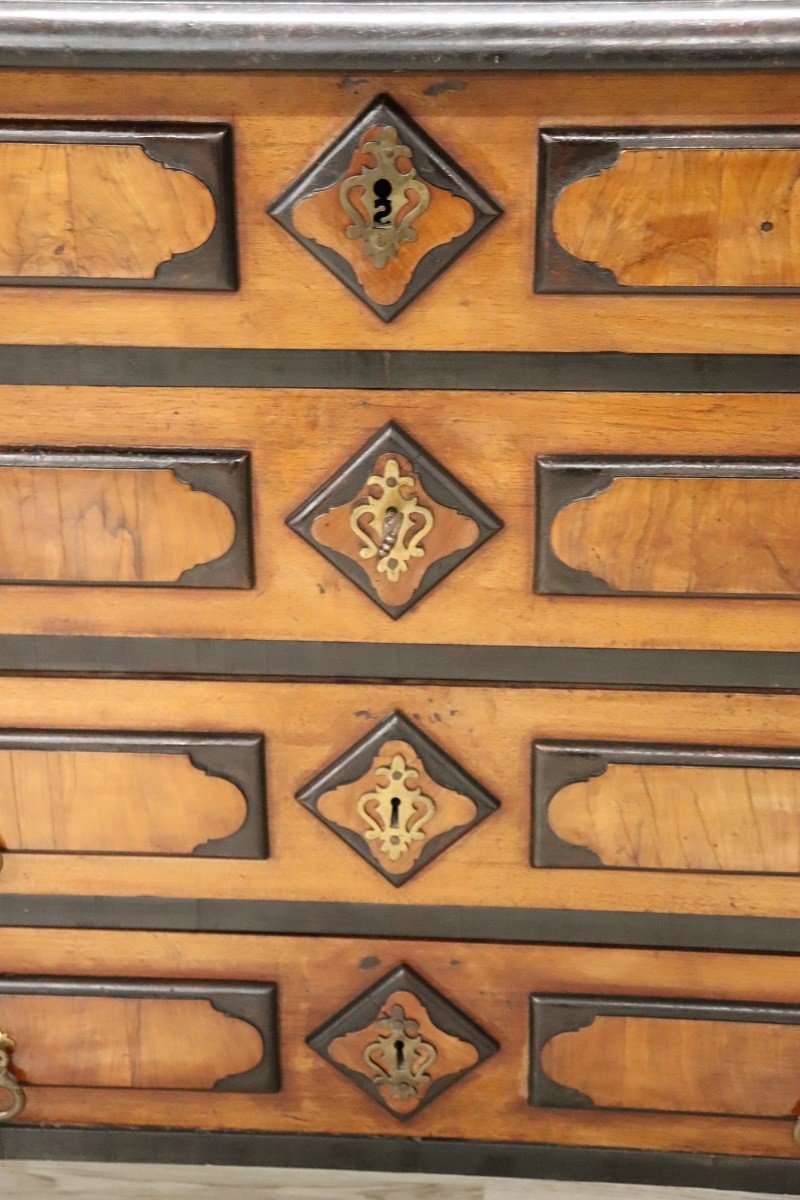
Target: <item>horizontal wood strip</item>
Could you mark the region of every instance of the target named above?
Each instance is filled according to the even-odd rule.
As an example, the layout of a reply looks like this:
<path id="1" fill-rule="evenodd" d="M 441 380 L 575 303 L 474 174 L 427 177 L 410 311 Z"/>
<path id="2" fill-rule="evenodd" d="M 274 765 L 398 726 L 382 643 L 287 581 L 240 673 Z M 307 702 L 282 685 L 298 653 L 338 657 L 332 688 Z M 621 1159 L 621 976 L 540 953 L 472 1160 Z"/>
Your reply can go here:
<path id="1" fill-rule="evenodd" d="M 587 1028 L 556 1035 L 542 1049 L 540 1068 L 555 1082 L 585 1094 L 600 1108 L 790 1117 L 800 1109 L 800 1080 L 796 1064 L 800 1050 L 800 1027 L 778 1024 L 600 1015 Z"/>
<path id="2" fill-rule="evenodd" d="M 800 870 L 800 772 L 791 770 L 700 766 L 639 765 L 610 763 L 599 776 L 563 787 L 548 805 L 547 821 L 555 835 L 570 844 L 588 847 L 608 867 L 680 870 L 761 872 L 797 874 Z"/>
<path id="3" fill-rule="evenodd" d="M 597 576 L 618 591 L 697 595 L 709 594 L 800 595 L 800 479 L 650 478 L 618 478 L 597 495 L 570 505 L 555 518 L 550 539 L 556 556 L 573 569 Z"/>
<path id="4" fill-rule="evenodd" d="M 14 1070 L 24 1085 L 65 1087 L 155 1089 L 211 1089 L 218 1080 L 257 1066 L 262 1054 L 262 1039 L 253 1026 L 215 1011 L 210 1003 L 200 1000 L 129 999 L 71 996 L 0 995 L 0 1028 L 11 1032 L 16 1044 L 13 1059 Z"/>
<path id="5" fill-rule="evenodd" d="M 171 754 L 9 749 L 0 749 L 0 848 L 24 852 L 176 854 L 190 854 L 198 845 L 233 833 L 244 823 L 247 805 L 242 793 L 232 782 L 199 769 L 185 756 Z"/>
<path id="6" fill-rule="evenodd" d="M 0 950 L 6 970 L 70 971 L 79 960 L 85 972 L 143 976 L 168 963 L 174 977 L 275 979 L 281 1001 L 282 1091 L 276 1095 L 202 1094 L 108 1092 L 101 1095 L 104 1123 L 399 1136 L 399 1122 L 305 1045 L 307 1035 L 400 962 L 404 961 L 500 1043 L 499 1052 L 415 1116 L 408 1132 L 415 1136 L 650 1148 L 794 1157 L 791 1119 L 728 1118 L 534 1109 L 527 1099 L 528 1005 L 530 992 L 616 995 L 629 993 L 633 979 L 641 997 L 711 999 L 763 1004 L 795 1003 L 800 983 L 800 959 L 790 955 L 769 957 L 598 948 L 476 945 L 379 939 L 297 938 L 63 931 L 0 930 Z M 26 1121 L 92 1122 L 97 1119 L 98 1092 L 30 1088 Z"/>

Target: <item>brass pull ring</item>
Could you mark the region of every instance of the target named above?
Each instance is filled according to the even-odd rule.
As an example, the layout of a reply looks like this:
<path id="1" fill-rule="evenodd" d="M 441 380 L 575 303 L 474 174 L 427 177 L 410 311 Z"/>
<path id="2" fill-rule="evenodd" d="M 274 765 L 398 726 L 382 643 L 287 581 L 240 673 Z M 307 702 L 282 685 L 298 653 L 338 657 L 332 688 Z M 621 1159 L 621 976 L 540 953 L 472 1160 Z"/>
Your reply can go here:
<path id="1" fill-rule="evenodd" d="M 4 1032 L 0 1031 L 0 1089 L 10 1094 L 11 1102 L 8 1107 L 0 1111 L 0 1122 L 6 1122 L 11 1120 L 22 1112 L 25 1106 L 26 1100 L 22 1086 L 10 1070 L 11 1056 L 15 1047 L 14 1041 Z"/>

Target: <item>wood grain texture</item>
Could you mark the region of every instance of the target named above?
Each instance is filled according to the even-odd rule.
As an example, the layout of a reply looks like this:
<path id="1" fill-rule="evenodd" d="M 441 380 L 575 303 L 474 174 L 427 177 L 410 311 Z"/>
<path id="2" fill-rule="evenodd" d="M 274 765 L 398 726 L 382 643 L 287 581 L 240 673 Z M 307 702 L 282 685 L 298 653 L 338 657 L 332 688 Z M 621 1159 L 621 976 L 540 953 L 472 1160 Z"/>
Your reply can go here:
<path id="1" fill-rule="evenodd" d="M 263 1050 L 259 1032 L 247 1023 L 217 1012 L 208 1002 L 200 1000 L 131 999 L 70 996 L 0 996 L 0 1027 L 15 1030 L 14 1072 L 25 1087 L 156 1089 L 211 1089 L 218 1080 L 257 1066 Z"/>
<path id="2" fill-rule="evenodd" d="M 168 470 L 100 469 L 1 466 L 0 471 L 0 578 L 7 581 L 43 581 L 57 583 L 102 583 L 131 584 L 176 582 L 183 572 L 200 563 L 210 562 L 227 552 L 236 533 L 232 511 L 218 498 L 193 489 Z"/>
<path id="3" fill-rule="evenodd" d="M 7 632 L 220 637 L 449 644 L 658 647 L 700 649 L 796 650 L 799 606 L 791 599 L 749 601 L 614 598 L 597 605 L 576 597 L 533 595 L 532 582 L 535 535 L 535 458 L 540 455 L 691 456 L 784 458 L 797 453 L 795 395 L 696 395 L 522 392 L 512 393 L 306 390 L 148 389 L 144 403 L 141 389 L 14 387 L 0 385 L 0 440 L 7 445 L 52 444 L 57 429 L 60 445 L 239 447 L 252 452 L 256 588 L 238 591 L 218 589 L 201 600 L 188 590 L 136 591 L 115 588 L 66 594 L 64 588 L 0 588 L 0 628 Z M 421 440 L 454 477 L 477 494 L 505 526 L 396 623 L 285 525 L 286 517 L 392 418 Z"/>
<path id="4" fill-rule="evenodd" d="M 572 255 L 610 270 L 620 285 L 644 288 L 776 288 L 800 286 L 800 193 L 800 149 L 664 149 L 623 150 L 614 166 L 568 185 L 555 204 L 553 228 L 560 245 Z"/>
<path id="5" fill-rule="evenodd" d="M 557 793 L 548 807 L 548 822 L 554 833 L 568 843 L 590 848 L 606 866 L 627 868 L 800 874 L 800 773 L 790 770 L 622 764 L 610 763 L 601 776 L 567 786 Z"/>
<path id="6" fill-rule="evenodd" d="M 170 754 L 4 749 L 0 750 L 0 849 L 29 852 L 171 854 L 188 854 L 205 841 L 225 837 L 241 827 L 247 813 L 244 796 L 232 782 L 197 769 L 188 757 Z"/>
<path id="7" fill-rule="evenodd" d="M 793 695 L 713 695 L 553 689 L 427 688 L 379 685 L 138 682 L 0 678 L 0 724 L 7 727 L 113 728 L 264 733 L 267 744 L 267 793 L 269 797 L 270 857 L 265 860 L 103 858 L 87 855 L 61 856 L 56 864 L 37 855 L 8 855 L 3 863 L 2 893 L 180 896 L 390 904 L 402 931 L 405 905 L 458 905 L 800 917 L 800 876 L 785 877 L 778 886 L 770 877 L 601 870 L 535 870 L 530 867 L 531 791 L 531 746 L 538 739 L 693 743 L 796 748 L 800 716 L 800 697 Z M 497 798 L 501 807 L 397 889 L 295 799 L 297 791 L 397 707 Z"/>
<path id="8" fill-rule="evenodd" d="M 45 88 L 41 71 L 11 71 L 0 74 L 5 110 L 9 117 L 93 119 L 230 121 L 234 130 L 242 286 L 236 295 L 177 296 L 118 292 L 98 304 L 89 293 L 33 289 L 4 310 L 4 339 L 10 342 L 130 344 L 132 326 L 139 344 L 208 346 L 209 329 L 220 346 L 427 348 L 796 353 L 800 322 L 797 301 L 756 297 L 688 297 L 678 305 L 670 297 L 631 297 L 623 306 L 615 296 L 585 298 L 533 295 L 531 283 L 538 133 L 541 126 L 684 126 L 797 125 L 799 112 L 797 74 L 774 73 L 767 88 L 757 73 L 498 74 L 459 76 L 460 89 L 441 89 L 441 75 L 244 73 L 229 74 L 85 72 L 48 73 Z M 463 163 L 506 212 L 502 218 L 388 327 L 267 216 L 265 210 L 377 95 L 387 91 L 457 163 Z"/>
<path id="9" fill-rule="evenodd" d="M 693 594 L 752 594 L 797 596 L 800 592 L 800 479 L 654 478 L 620 478 L 596 496 L 569 505 L 558 514 L 552 526 L 551 541 L 556 555 L 567 565 L 599 577 L 618 591 Z"/>
<path id="10" fill-rule="evenodd" d="M 586 1028 L 556 1036 L 543 1047 L 540 1068 L 554 1081 L 587 1095 L 599 1108 L 789 1117 L 800 1109 L 800 1079 L 797 1065 L 800 1048 L 800 1026 L 723 1021 L 611 1016 L 601 1015 Z"/>
<path id="11" fill-rule="evenodd" d="M 210 236 L 216 220 L 215 204 L 206 185 L 188 173 L 168 168 L 150 158 L 140 146 L 32 144 L 4 142 L 0 131 L 0 191 L 4 200 L 0 217 L 0 276 L 135 279 L 152 279 L 159 265 L 176 255 L 199 247 Z"/>
<path id="12" fill-rule="evenodd" d="M 397 1135 L 398 1121 L 306 1045 L 305 1037 L 400 962 L 404 961 L 498 1042 L 498 1052 L 408 1121 L 408 1135 L 659 1148 L 788 1157 L 796 1154 L 791 1120 L 533 1109 L 527 1098 L 529 993 L 553 992 L 583 995 L 629 995 L 633 981 L 640 997 L 744 1000 L 749 1003 L 796 1003 L 800 982 L 800 958 L 571 947 L 470 945 L 378 939 L 301 938 L 155 933 L 122 933 L 1 929 L 0 954 L 6 970 L 72 970 L 78 961 L 86 974 L 148 975 L 162 967 L 174 977 L 275 979 L 281 1001 L 282 1092 L 271 1095 L 112 1091 L 100 1094 L 90 1089 L 29 1088 L 26 1119 L 94 1123 L 101 1099 L 103 1120 L 110 1123 Z"/>

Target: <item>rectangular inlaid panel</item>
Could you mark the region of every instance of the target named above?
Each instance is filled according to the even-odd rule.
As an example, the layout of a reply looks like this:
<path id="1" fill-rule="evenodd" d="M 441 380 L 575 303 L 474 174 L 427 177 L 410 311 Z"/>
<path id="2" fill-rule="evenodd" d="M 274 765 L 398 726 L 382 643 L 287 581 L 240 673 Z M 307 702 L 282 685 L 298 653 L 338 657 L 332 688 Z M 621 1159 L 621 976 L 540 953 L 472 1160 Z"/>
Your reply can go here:
<path id="1" fill-rule="evenodd" d="M 235 228 L 232 195 L 231 131 L 227 126 L 203 124 L 162 125 L 103 122 L 0 122 L 0 192 L 4 201 L 0 217 L 0 285 L 231 290 L 236 286 Z"/>
<path id="2" fill-rule="evenodd" d="M 172 1090 L 270 1093 L 278 1089 L 275 985 L 270 983 L 232 983 L 43 977 L 0 977 L 0 1030 L 13 1040 L 13 1072 L 27 1094 L 29 1088 Z"/>
<path id="3" fill-rule="evenodd" d="M 252 585 L 250 530 L 249 459 L 246 453 L 221 451 L 212 453 L 39 448 L 0 451 L 0 584 L 114 585 L 144 587 L 246 588 Z"/>
<path id="4" fill-rule="evenodd" d="M 800 754 L 780 751 L 671 745 L 588 743 L 540 743 L 534 747 L 534 830 L 532 863 L 538 867 L 588 867 L 639 870 L 800 875 Z"/>
<path id="5" fill-rule="evenodd" d="M 226 858 L 265 858 L 267 849 L 262 738 L 257 735 L 113 734 L 26 730 L 0 733 L 0 864 L 9 853 L 174 856 L 195 855 Z"/>
<path id="6" fill-rule="evenodd" d="M 271 919 L 270 905 L 282 920 L 322 920 L 303 905 L 381 905 L 393 922 L 426 920 L 435 934 L 438 908 L 468 908 L 467 921 L 492 938 L 494 921 L 525 936 L 525 911 L 552 910 L 587 913 L 591 927 L 614 925 L 597 913 L 619 913 L 627 930 L 657 925 L 661 913 L 680 931 L 682 918 L 715 917 L 800 919 L 800 873 L 791 867 L 791 832 L 780 852 L 789 865 L 783 877 L 752 873 L 759 860 L 731 862 L 732 872 L 699 873 L 682 861 L 676 870 L 551 868 L 531 866 L 532 780 L 531 746 L 542 742 L 671 744 L 675 748 L 740 746 L 787 764 L 797 755 L 800 702 L 798 695 L 721 694 L 383 684 L 140 681 L 0 677 L 0 722 L 6 729 L 53 727 L 92 732 L 99 728 L 136 729 L 156 743 L 171 731 L 248 730 L 265 740 L 270 857 L 239 857 L 235 843 L 219 843 L 220 858 L 189 853 L 200 813 L 197 807 L 179 856 L 100 853 L 90 848 L 56 855 L 25 851 L 5 854 L 0 875 L 0 907 L 32 895 L 46 917 L 48 902 L 57 916 L 61 897 L 107 897 L 116 922 L 144 918 L 137 897 L 152 897 L 151 912 L 159 900 L 228 901 L 224 920 L 250 921 Z M 179 754 L 168 763 L 215 800 L 214 818 L 236 837 L 228 813 L 235 797 L 237 816 L 244 806 L 224 777 L 205 780 Z M 750 792 L 760 809 L 759 831 L 775 825 L 767 807 L 775 800 L 776 777 L 782 781 L 781 802 L 790 805 L 784 771 L 770 770 Z M 148 828 L 168 828 L 177 839 L 177 812 L 188 812 L 188 799 L 170 816 L 153 796 Z"/>
<path id="7" fill-rule="evenodd" d="M 729 129 L 739 141 L 753 129 L 756 150 L 767 148 L 767 170 L 752 156 L 743 180 L 732 171 L 726 230 L 743 249 L 740 257 L 719 253 L 714 272 L 744 271 L 746 286 L 782 285 L 795 266 L 789 197 L 793 149 L 770 148 L 763 131 L 800 128 L 798 74 L 788 71 L 771 75 L 768 88 L 758 73 L 475 73 L 443 80 L 441 74 L 84 72 L 40 72 L 0 72 L 4 124 L 33 119 L 51 128 L 75 121 L 107 130 L 121 120 L 143 128 L 155 119 L 187 127 L 230 125 L 233 142 L 240 285 L 236 293 L 112 290 L 99 303 L 85 286 L 52 287 L 58 275 L 45 276 L 3 309 L 3 339 L 10 343 L 315 348 L 754 353 L 797 353 L 800 313 L 787 297 L 684 294 L 679 303 L 659 294 L 569 296 L 534 291 L 535 224 L 540 130 L 680 129 L 700 137 L 706 129 Z M 167 170 L 139 155 L 131 161 L 147 174 L 147 195 L 171 218 L 176 187 L 187 192 L 180 223 L 164 246 L 165 219 L 154 242 L 138 235 L 123 252 L 93 232 L 94 269 L 120 269 L 120 257 L 160 286 L 175 265 L 205 251 L 177 249 L 202 237 L 213 214 L 200 174 Z M 374 130 L 386 165 L 401 143 L 411 150 L 410 165 L 400 155 L 397 172 L 372 177 L 392 183 L 389 214 L 381 218 L 371 197 L 350 182 L 373 166 L 357 136 Z M 666 239 L 683 239 L 679 265 L 709 262 L 708 245 L 721 236 L 715 216 L 692 210 L 688 228 L 669 223 Z M 409 300 L 388 327 L 359 293 L 362 288 L 384 311 Z M 39 246 L 29 270 L 76 253 L 67 243 L 62 255 Z M 685 181 L 671 179 L 656 195 L 686 198 Z M 411 168 L 419 182 L 402 210 L 400 189 Z M 27 171 L 23 197 L 14 202 L 35 208 Z M 104 196 L 81 189 L 83 204 L 106 204 Z M 625 230 L 639 210 L 629 204 L 618 227 Z M 292 206 L 290 229 L 269 214 L 283 215 L 284 203 Z M 382 263 L 381 232 L 396 254 Z M 20 249 L 11 238 L 12 267 L 20 260 Z M 357 126 L 362 115 L 374 113 L 376 124 Z M 399 141 L 386 142 L 384 129 L 395 128 Z M 407 127 L 420 132 L 410 143 L 403 140 Z M 779 154 L 789 167 L 770 168 Z M 340 199 L 346 183 L 351 209 Z M 128 153 L 125 179 L 134 179 Z M 650 173 L 636 195 L 642 202 Z"/>
<path id="8" fill-rule="evenodd" d="M 536 286 L 543 292 L 607 293 L 637 291 L 715 293 L 799 292 L 800 288 L 797 235 L 796 189 L 800 173 L 800 129 L 741 128 L 737 129 L 601 129 L 546 131 L 541 134 Z"/>
<path id="9" fill-rule="evenodd" d="M 74 974 L 77 961 L 88 985 L 92 975 L 148 979 L 168 973 L 174 980 L 270 980 L 278 987 L 281 1091 L 271 1095 L 89 1087 L 31 1086 L 22 1122 L 176 1127 L 491 1140 L 597 1146 L 625 1146 L 791 1158 L 795 1154 L 792 1107 L 800 1097 L 796 1041 L 800 1028 L 782 1019 L 800 995 L 800 958 L 794 955 L 754 956 L 747 954 L 451 942 L 383 938 L 184 934 L 0 928 L 0 956 L 7 973 Z M 744 1008 L 762 1015 L 779 1010 L 775 1025 L 754 1020 L 740 1025 L 741 1041 L 729 1040 L 737 1055 L 712 1086 L 729 1087 L 732 1111 L 722 1115 L 536 1107 L 529 1102 L 530 996 L 572 996 L 593 1013 L 599 1002 L 632 995 L 659 1006 Z M 397 1041 L 418 1036 L 431 1050 L 409 1051 L 409 1066 L 427 1061 L 431 1081 L 424 1106 L 390 1095 L 390 1081 L 372 1083 L 363 1071 L 365 1050 L 378 1078 L 388 1064 L 380 1046 L 380 1012 L 393 1021 L 419 1020 L 419 1033 L 399 1029 Z M 204 1049 L 202 1081 L 210 1090 L 215 1074 L 250 1065 L 221 1056 L 216 1043 Z M 698 1069 L 693 1055 L 662 1074 L 661 1087 L 688 1087 L 677 1065 Z M 49 1032 L 54 1064 L 75 1033 L 68 1028 Z M 180 1046 L 193 1049 L 182 1075 L 201 1052 L 189 1030 L 180 1029 Z M 12 1062 L 23 1068 L 27 1036 L 21 1026 Z M 242 1037 L 234 1043 L 239 1051 L 256 1046 Z M 88 1057 L 80 1061 L 86 1079 L 93 1068 Z M 708 1021 L 709 1033 L 721 1042 L 717 1025 Z M 646 1065 L 631 1073 L 632 1089 Z M 249 1033 L 231 1021 L 221 1027 Z M 584 1065 L 592 1083 L 592 1059 Z M 756 1050 L 764 1062 L 754 1067 Z M 375 1089 L 389 1102 L 376 1101 Z"/>
<path id="10" fill-rule="evenodd" d="M 800 1008 L 787 1006 L 661 1002 L 649 999 L 533 995 L 531 999 L 531 1104 L 542 1107 L 603 1109 L 792 1119 L 800 1108 Z"/>
<path id="11" fill-rule="evenodd" d="M 795 598 L 800 596 L 800 460 L 755 461 L 711 459 L 576 459 L 548 457 L 538 461 L 537 591 L 547 593 L 581 595 L 631 594 L 636 595 Z"/>
<path id="12" fill-rule="evenodd" d="M 110 479 L 111 496 L 95 505 L 96 492 L 79 492 L 71 519 L 87 531 L 63 541 L 55 495 L 45 489 L 39 508 L 26 503 L 23 514 L 46 531 L 52 559 L 23 537 L 21 497 L 8 489 L 3 507 L 2 481 L 14 459 L 0 457 L 0 580 L 5 555 L 13 555 L 18 577 L 50 580 L 37 587 L 0 586 L 0 629 L 20 633 L 454 645 L 796 650 L 800 608 L 793 578 L 797 435 L 797 399 L 793 394 L 687 394 L 590 392 L 476 392 L 255 388 L 16 387 L 0 385 L 0 446 L 51 446 L 56 433 L 65 446 L 119 447 L 130 470 L 92 473 L 90 483 Z M 709 477 L 677 478 L 675 486 L 735 490 L 717 528 L 713 508 L 698 514 L 713 531 L 686 549 L 686 509 L 679 511 L 671 531 L 686 553 L 668 552 L 668 569 L 704 573 L 687 581 L 707 594 L 665 599 L 610 593 L 602 604 L 534 592 L 534 553 L 547 551 L 547 539 L 537 531 L 536 462 L 568 457 L 599 467 L 610 461 L 694 461 L 700 453 L 716 465 Z M 138 520 L 132 499 L 123 510 L 116 491 L 128 478 L 153 480 L 166 519 L 148 525 L 134 555 L 128 528 Z M 627 570 L 648 566 L 669 528 L 662 522 L 629 529 L 605 548 L 616 560 L 636 538 L 644 547 L 623 560 Z M 218 447 L 238 447 L 230 468 L 209 471 L 193 491 L 171 477 L 172 462 L 217 461 Z M 252 515 L 237 519 L 239 558 L 224 557 L 234 532 L 231 515 L 244 492 L 246 466 L 252 466 Z M 648 480 L 630 477 L 595 498 L 567 507 L 559 519 L 572 521 L 626 487 L 646 487 Z M 212 597 L 183 586 L 135 587 L 136 580 L 200 582 L 218 585 Z M 117 581 L 117 586 L 70 591 L 60 584 L 75 576 Z M 581 571 L 580 587 L 609 588 L 596 577 Z M 401 484 L 388 468 L 392 460 L 413 485 Z M 140 447 L 162 447 L 163 459 L 153 459 Z M 223 476 L 231 482 L 225 504 L 219 496 Z M 245 537 L 252 521 L 253 564 Z M 718 593 L 719 580 L 741 592 Z M 740 488 L 750 498 L 747 512 L 739 502 Z M 34 471 L 42 489 L 50 475 Z M 148 463 L 169 469 L 141 473 Z M 773 504 L 773 488 L 786 503 Z M 582 553 L 583 535 L 572 535 Z M 390 554 L 399 541 L 403 557 Z"/>

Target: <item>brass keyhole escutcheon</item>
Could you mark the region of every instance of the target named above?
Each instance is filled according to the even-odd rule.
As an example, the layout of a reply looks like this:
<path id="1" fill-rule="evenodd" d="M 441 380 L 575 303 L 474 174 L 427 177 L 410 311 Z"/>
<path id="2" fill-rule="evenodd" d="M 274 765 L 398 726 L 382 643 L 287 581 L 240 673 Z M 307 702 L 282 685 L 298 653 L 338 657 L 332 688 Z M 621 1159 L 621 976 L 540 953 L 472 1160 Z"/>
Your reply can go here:
<path id="1" fill-rule="evenodd" d="M 0 1109 L 0 1122 L 8 1122 L 21 1113 L 25 1107 L 26 1099 L 21 1084 L 11 1072 L 11 1056 L 15 1047 L 15 1042 L 4 1032 L 0 1030 L 0 1091 L 8 1093 L 11 1098 L 10 1104 L 4 1109 Z"/>

